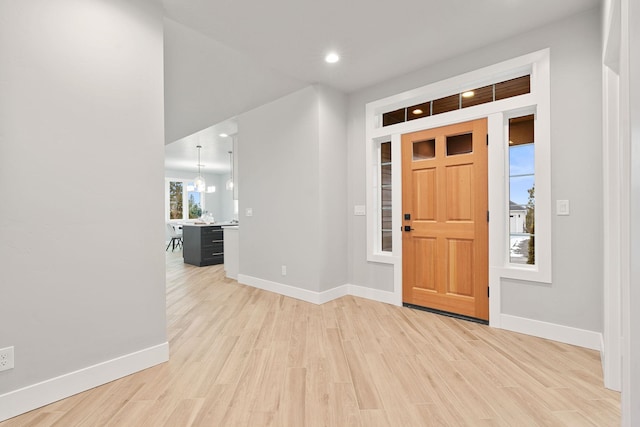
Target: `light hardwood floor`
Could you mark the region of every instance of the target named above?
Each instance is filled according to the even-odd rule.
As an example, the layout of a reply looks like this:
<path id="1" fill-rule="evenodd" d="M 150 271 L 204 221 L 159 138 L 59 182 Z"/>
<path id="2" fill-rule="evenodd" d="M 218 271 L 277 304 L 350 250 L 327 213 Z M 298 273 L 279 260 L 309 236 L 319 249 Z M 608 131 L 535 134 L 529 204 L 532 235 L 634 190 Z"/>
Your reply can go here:
<path id="1" fill-rule="evenodd" d="M 620 425 L 620 394 L 603 388 L 600 357 L 597 352 L 420 311 L 393 306 L 348 296 L 319 306 L 245 286 L 225 278 L 222 266 L 200 268 L 183 264 L 180 252 L 167 254 L 167 311 L 171 361 L 66 399 L 1 423 L 0 427 L 31 426 L 360 426 L 614 426 Z"/>

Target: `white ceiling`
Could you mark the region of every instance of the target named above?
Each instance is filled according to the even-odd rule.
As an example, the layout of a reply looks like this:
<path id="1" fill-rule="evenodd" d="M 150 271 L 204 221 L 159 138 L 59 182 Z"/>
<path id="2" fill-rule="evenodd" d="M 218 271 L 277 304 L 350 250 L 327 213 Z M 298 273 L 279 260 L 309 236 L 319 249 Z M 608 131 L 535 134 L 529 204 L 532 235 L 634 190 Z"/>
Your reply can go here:
<path id="1" fill-rule="evenodd" d="M 464 53 L 600 5 L 602 0 L 467 0 L 278 0 L 263 1 L 233 0 L 163 0 L 165 11 L 165 98 L 166 139 L 168 143 L 225 120 L 313 83 L 322 83 L 349 93 Z M 338 64 L 326 64 L 322 59 L 329 50 L 336 50 L 342 58 Z"/>
<path id="2" fill-rule="evenodd" d="M 229 152 L 233 152 L 233 140 L 237 133 L 237 125 L 235 119 L 230 119 L 195 133 L 165 146 L 165 170 L 192 171 L 195 178 L 198 168 L 198 154 L 200 154 L 200 168 L 203 173 L 226 173 L 230 171 L 232 158 Z M 197 145 L 202 147 L 198 153 Z"/>

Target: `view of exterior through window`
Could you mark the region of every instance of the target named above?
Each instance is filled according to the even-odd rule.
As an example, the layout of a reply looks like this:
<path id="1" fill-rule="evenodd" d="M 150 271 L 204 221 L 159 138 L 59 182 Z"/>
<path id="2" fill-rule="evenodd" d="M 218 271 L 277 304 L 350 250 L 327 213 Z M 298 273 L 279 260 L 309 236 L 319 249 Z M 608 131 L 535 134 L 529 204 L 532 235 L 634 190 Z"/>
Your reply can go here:
<path id="1" fill-rule="evenodd" d="M 195 219 L 200 217 L 203 211 L 202 200 L 202 194 L 196 191 L 193 182 L 179 181 L 169 181 L 169 220 L 176 220 Z M 186 206 L 183 202 L 186 198 L 188 202 Z"/>
<path id="2" fill-rule="evenodd" d="M 176 219 L 183 219 L 183 183 L 181 182 L 171 181 L 169 184 L 169 219 L 173 220 Z"/>
<path id="3" fill-rule="evenodd" d="M 202 203 L 201 199 L 202 193 L 193 191 L 188 191 L 188 219 L 196 219 L 201 216 L 203 211 L 202 207 Z"/>
<path id="4" fill-rule="evenodd" d="M 509 119 L 509 225 L 510 251 L 509 262 L 519 264 L 535 264 L 535 193 L 534 128 L 534 115 L 529 115 Z"/>
<path id="5" fill-rule="evenodd" d="M 391 252 L 392 250 L 392 173 L 391 142 L 384 142 L 380 144 L 380 163 L 381 167 L 380 178 L 381 187 L 380 191 L 381 223 L 381 250 Z"/>

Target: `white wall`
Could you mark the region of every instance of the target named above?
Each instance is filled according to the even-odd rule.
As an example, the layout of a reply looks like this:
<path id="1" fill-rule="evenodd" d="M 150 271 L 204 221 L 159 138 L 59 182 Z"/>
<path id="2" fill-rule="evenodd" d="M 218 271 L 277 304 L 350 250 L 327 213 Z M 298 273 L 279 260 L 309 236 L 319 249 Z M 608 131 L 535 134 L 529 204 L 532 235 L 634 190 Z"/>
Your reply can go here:
<path id="1" fill-rule="evenodd" d="M 239 173 L 240 231 L 240 280 L 244 276 L 281 284 L 317 293 L 345 284 L 347 279 L 345 214 L 346 210 L 345 99 L 339 92 L 320 86 L 311 86 L 239 116 L 238 154 L 241 160 Z M 283 265 L 287 266 L 287 275 L 283 276 L 280 269 Z M 253 216 L 246 216 L 246 208 L 253 209 Z"/>
<path id="2" fill-rule="evenodd" d="M 318 108 L 314 88 L 308 87 L 285 97 L 243 114 L 238 117 L 238 151 L 240 159 L 239 172 L 240 274 L 314 291 L 318 289 L 319 223 L 318 202 L 319 193 L 318 182 Z M 281 276 L 281 265 L 287 265 L 287 276 Z M 247 217 L 244 212 L 248 208 L 253 209 L 253 216 Z"/>
<path id="3" fill-rule="evenodd" d="M 319 208 L 320 216 L 319 221 L 320 237 L 320 277 L 319 290 L 322 291 L 346 284 L 348 280 L 347 256 L 347 194 L 346 109 L 346 96 L 340 92 L 324 86 L 315 86 L 318 96 L 319 118 L 319 184 L 320 192 Z"/>
<path id="4" fill-rule="evenodd" d="M 573 213 L 568 217 L 552 217 L 553 284 L 549 285 L 523 282 L 505 281 L 502 287 L 502 311 L 507 314 L 594 331 L 602 331 L 602 207 L 601 124 L 601 58 L 599 9 L 590 11 L 450 60 L 391 80 L 351 95 L 349 101 L 349 206 L 365 204 L 365 136 L 364 111 L 366 103 L 548 47 L 551 51 L 551 75 L 552 199 L 569 199 Z M 391 291 L 393 280 L 392 266 L 366 262 L 366 224 L 363 218 L 351 216 L 349 220 L 349 280 L 352 284 Z"/>
<path id="5" fill-rule="evenodd" d="M 71 0 L 18 2 L 1 0 L 0 5 L 0 188 L 1 199 L 0 219 L 0 347 L 15 346 L 15 369 L 0 373 L 0 419 L 114 378 L 167 359 L 165 308 L 163 193 L 163 86 L 162 7 L 154 0 Z M 145 359 L 147 350 L 161 348 L 159 357 Z M 81 370 L 93 366 L 91 375 L 83 378 Z M 130 356 L 139 361 L 123 368 Z M 116 368 L 108 362 L 121 357 Z M 106 361 L 105 370 L 94 366 Z"/>
<path id="6" fill-rule="evenodd" d="M 629 144 L 631 154 L 630 163 L 631 174 L 630 179 L 631 192 L 630 203 L 631 232 L 630 239 L 630 264 L 629 281 L 622 290 L 623 307 L 622 312 L 623 336 L 623 375 L 622 392 L 623 426 L 628 427 L 640 425 L 640 312 L 638 308 L 640 304 L 640 225 L 638 221 L 640 217 L 640 84 L 637 77 L 640 72 L 640 5 L 636 1 L 622 0 L 622 16 L 621 83 L 622 104 L 621 113 L 623 120 L 623 140 Z"/>

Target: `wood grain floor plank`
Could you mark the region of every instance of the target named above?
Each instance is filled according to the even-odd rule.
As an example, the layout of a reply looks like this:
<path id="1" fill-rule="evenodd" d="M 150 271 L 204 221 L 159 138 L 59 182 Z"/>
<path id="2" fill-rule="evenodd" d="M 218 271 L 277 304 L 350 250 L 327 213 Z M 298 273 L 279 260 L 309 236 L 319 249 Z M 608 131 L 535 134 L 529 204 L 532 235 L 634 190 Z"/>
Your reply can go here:
<path id="1" fill-rule="evenodd" d="M 26 417 L 20 425 L 22 427 L 49 427 L 54 425 L 65 413 L 56 411 L 46 412 L 34 412 L 32 417 Z"/>
<path id="2" fill-rule="evenodd" d="M 267 412 L 259 411 L 251 411 L 248 423 L 249 426 L 272 427 L 277 426 L 276 421 L 276 412 L 271 411 Z"/>
<path id="3" fill-rule="evenodd" d="M 348 296 L 319 306 L 242 285 L 224 277 L 224 266 L 196 267 L 184 264 L 179 252 L 167 253 L 167 333 L 170 346 L 170 361 L 0 423 L 0 427 L 82 427 L 233 426 L 315 427 L 428 426 L 615 426 L 620 424 L 620 394 L 602 387 L 602 368 L 598 352 L 421 311 Z"/>
<path id="4" fill-rule="evenodd" d="M 416 381 L 418 375 L 409 357 L 405 356 L 391 355 L 386 353 L 381 355 L 386 365 L 386 370 L 397 383 L 399 388 L 405 396 L 406 400 L 412 404 L 417 405 L 429 404 L 434 403 L 434 397 L 431 390 L 421 381 Z"/>
<path id="5" fill-rule="evenodd" d="M 339 383 L 341 382 L 332 382 L 330 385 L 329 404 L 331 409 L 330 413 L 331 421 L 330 425 L 337 427 L 369 427 L 362 423 L 361 412 L 358 406 L 357 399 L 352 382 Z"/>
<path id="6" fill-rule="evenodd" d="M 433 404 L 424 404 L 422 405 L 417 405 L 417 409 L 421 416 L 421 418 L 424 422 L 424 427 L 460 427 L 464 425 L 452 420 L 450 414 L 443 412 L 446 410 L 441 405 Z"/>
<path id="7" fill-rule="evenodd" d="M 382 409 L 381 400 L 374 382 L 371 377 L 370 373 L 366 368 L 366 360 L 364 356 L 359 350 L 353 341 L 343 341 L 343 347 L 351 375 L 352 382 L 357 396 L 358 406 L 361 410 L 372 409 Z"/>
<path id="8" fill-rule="evenodd" d="M 195 417 L 192 425 L 197 426 L 223 426 L 222 421 L 232 403 L 232 399 L 234 394 L 235 386 L 228 384 L 216 384 L 208 395 L 204 400 L 202 405 Z"/>
<path id="9" fill-rule="evenodd" d="M 270 414 L 276 414 L 280 406 L 286 377 L 287 361 L 283 356 L 287 352 L 288 342 L 284 341 L 274 341 L 269 349 L 269 353 L 267 354 L 266 367 L 263 377 L 254 391 L 253 399 L 252 412 L 258 412 L 266 416 Z"/>
<path id="10" fill-rule="evenodd" d="M 362 426 L 373 427 L 388 427 L 393 425 L 397 425 L 393 419 L 389 417 L 386 411 L 382 409 L 367 409 L 361 411 Z"/>
<path id="11" fill-rule="evenodd" d="M 332 382 L 341 383 L 346 383 L 351 381 L 351 377 L 345 355 L 339 330 L 336 328 L 324 329 L 325 338 L 327 347 L 326 350 L 326 355 L 329 366 L 330 377 Z"/>
<path id="12" fill-rule="evenodd" d="M 282 403 L 279 413 L 280 416 L 278 425 L 289 426 L 304 426 L 306 414 L 306 392 L 307 368 L 290 367 L 286 369 L 285 380 Z"/>
<path id="13" fill-rule="evenodd" d="M 322 357 L 314 357 L 306 363 L 307 367 L 307 376 L 305 379 L 305 417 L 303 425 L 310 426 L 314 425 L 323 426 L 327 426 L 331 425 L 331 418 L 330 414 L 331 410 L 329 396 L 331 392 L 331 382 L 329 376 L 329 370 L 328 361 Z M 313 381 L 309 380 L 313 377 Z"/>
<path id="14" fill-rule="evenodd" d="M 419 355 L 417 359 L 422 365 L 428 365 L 435 369 L 441 381 L 446 384 L 447 388 L 441 387 L 442 395 L 449 403 L 458 406 L 460 411 L 466 418 L 472 422 L 481 419 L 490 419 L 497 418 L 497 415 L 491 406 L 480 392 L 461 375 L 456 371 L 454 365 L 455 361 L 446 360 L 436 354 L 438 353 L 432 350 L 428 356 Z M 432 384 L 437 385 L 439 380 L 436 378 Z"/>
<path id="15" fill-rule="evenodd" d="M 264 349 L 252 349 L 246 357 L 244 366 L 237 372 L 238 378 L 230 406 L 222 421 L 222 425 L 247 425 L 251 410 L 253 405 L 255 392 L 264 377 L 267 368 L 266 363 L 268 359 L 268 355 Z"/>
<path id="16" fill-rule="evenodd" d="M 128 401 L 122 405 L 116 413 L 103 423 L 98 425 L 109 427 L 118 427 L 124 425 L 142 424 L 149 409 L 153 405 L 153 401 Z M 90 423 L 85 425 L 91 425 Z"/>
<path id="17" fill-rule="evenodd" d="M 558 411 L 553 414 L 567 427 L 574 427 L 578 426 L 585 427 L 599 427 L 599 425 L 595 423 L 591 420 L 587 418 L 578 411 Z"/>

